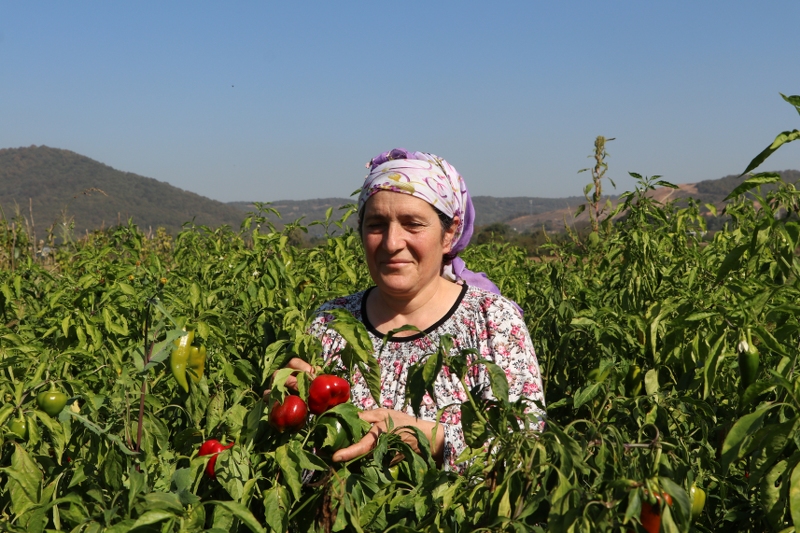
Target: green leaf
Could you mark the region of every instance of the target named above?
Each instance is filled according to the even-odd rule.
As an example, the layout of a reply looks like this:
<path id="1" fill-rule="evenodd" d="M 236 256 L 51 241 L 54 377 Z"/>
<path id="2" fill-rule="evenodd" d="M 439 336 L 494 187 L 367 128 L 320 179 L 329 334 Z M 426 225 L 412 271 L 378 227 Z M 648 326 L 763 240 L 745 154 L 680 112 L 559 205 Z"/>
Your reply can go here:
<path id="1" fill-rule="evenodd" d="M 777 136 L 771 145 L 766 148 L 752 160 L 742 174 L 743 175 L 748 173 L 759 166 L 782 145 L 800 138 L 800 131 L 796 130 L 791 131 L 784 131 Z"/>
<path id="2" fill-rule="evenodd" d="M 185 335 L 186 331 L 179 329 L 174 329 L 167 332 L 165 339 L 153 345 L 152 352 L 149 362 L 142 368 L 142 373 L 146 372 L 150 369 L 164 362 L 170 355 L 175 347 L 173 341 Z"/>
<path id="3" fill-rule="evenodd" d="M 648 396 L 652 396 L 653 394 L 657 393 L 659 389 L 658 374 L 657 369 L 651 369 L 646 372 L 644 382 L 645 380 L 645 389 Z"/>
<path id="4" fill-rule="evenodd" d="M 288 445 L 288 451 L 289 455 L 294 461 L 297 466 L 301 469 L 323 471 L 328 470 L 328 465 L 318 456 L 303 449 L 301 443 L 295 440 L 291 440 Z"/>
<path id="5" fill-rule="evenodd" d="M 724 357 L 723 346 L 724 348 L 725 333 L 723 332 L 718 337 L 714 344 L 709 350 L 705 358 L 703 370 L 703 399 L 706 400 L 711 395 L 718 373 L 718 369 Z M 697 348 L 704 348 L 705 344 L 700 344 L 699 337 L 695 337 Z"/>
<path id="6" fill-rule="evenodd" d="M 207 429 L 210 432 L 214 432 L 213 431 L 221 421 L 224 413 L 225 395 L 219 392 L 210 398 L 206 411 Z"/>
<path id="7" fill-rule="evenodd" d="M 8 477 L 6 487 L 11 498 L 11 504 L 14 514 L 19 516 L 39 504 L 39 489 L 43 476 L 36 463 L 32 460 L 23 447 L 14 442 L 14 452 L 11 458 L 11 466 L 1 469 Z"/>
<path id="8" fill-rule="evenodd" d="M 654 183 L 655 186 L 659 186 L 667 188 L 675 189 L 679 189 L 679 186 L 671 183 L 665 180 L 659 180 Z"/>
<path id="9" fill-rule="evenodd" d="M 189 300 L 194 310 L 199 304 L 201 299 L 201 290 L 199 285 L 197 282 L 193 282 L 190 286 L 189 293 Z"/>
<path id="10" fill-rule="evenodd" d="M 658 479 L 659 484 L 666 492 L 672 496 L 673 500 L 673 505 L 677 507 L 685 520 L 688 520 L 691 515 L 691 502 L 687 493 L 682 487 L 669 478 L 661 476 Z"/>
<path id="11" fill-rule="evenodd" d="M 356 365 L 365 379 L 370 393 L 375 403 L 379 403 L 381 382 L 379 366 L 374 356 L 374 348 L 366 328 L 362 322 L 356 319 L 347 311 L 343 309 L 335 309 L 328 311 L 336 319 L 328 325 L 342 336 L 347 344 L 340 354 L 343 363 L 351 372 Z"/>
<path id="12" fill-rule="evenodd" d="M 736 247 L 729 252 L 723 261 L 717 273 L 716 279 L 716 283 L 720 283 L 728 274 L 732 270 L 738 267 L 740 259 L 744 253 L 749 247 L 749 245 L 745 244 Z"/>
<path id="13" fill-rule="evenodd" d="M 352 355 L 356 356 L 354 361 L 344 361 L 346 366 L 351 367 L 357 361 L 365 363 L 371 362 L 373 355 L 373 347 L 368 333 L 364 324 L 357 320 L 347 311 L 343 309 L 334 309 L 328 312 L 333 315 L 335 320 L 329 323 L 329 326 L 342 336 L 345 340 L 353 349 Z"/>
<path id="14" fill-rule="evenodd" d="M 441 371 L 443 364 L 445 353 L 449 353 L 448 347 L 452 346 L 452 340 L 448 337 L 442 338 L 442 344 L 436 352 L 428 356 L 422 365 L 422 376 L 427 390 L 430 385 L 429 393 L 435 400 L 435 391 L 432 386 L 435 382 Z"/>
<path id="15" fill-rule="evenodd" d="M 494 398 L 500 401 L 504 404 L 508 403 L 509 399 L 509 384 L 504 370 L 498 365 L 487 361 L 483 363 L 487 369 L 491 387 Z"/>
<path id="16" fill-rule="evenodd" d="M 774 406 L 763 406 L 758 408 L 755 412 L 741 417 L 733 426 L 726 437 L 722 449 L 721 464 L 723 471 L 726 471 L 731 463 L 738 458 L 739 452 L 746 438 L 754 433 L 760 428 L 766 413 Z"/>
<path id="17" fill-rule="evenodd" d="M 302 489 L 300 474 L 302 470 L 292 458 L 289 453 L 288 445 L 278 447 L 275 453 L 275 459 L 279 466 L 285 481 L 291 491 L 295 500 L 300 500 Z"/>
<path id="18" fill-rule="evenodd" d="M 775 383 L 768 381 L 757 381 L 749 386 L 742 395 L 740 401 L 740 405 L 743 409 L 748 407 L 754 403 L 756 399 L 764 393 L 773 389 L 776 387 Z"/>
<path id="19" fill-rule="evenodd" d="M 796 95 L 788 96 L 788 97 L 781 93 L 779 93 L 784 100 L 794 106 L 800 115 L 800 96 Z M 795 520 L 795 524 L 800 524 L 800 521 Z"/>
<path id="20" fill-rule="evenodd" d="M 135 528 L 151 525 L 165 520 L 177 518 L 175 514 L 165 510 L 148 510 L 135 521 L 131 528 L 132 529 L 137 529 Z"/>
<path id="21" fill-rule="evenodd" d="M 769 469 L 782 454 L 787 445 L 793 437 L 798 420 L 794 418 L 778 424 L 767 424 L 755 433 L 750 442 L 743 447 L 739 454 L 745 456 L 753 454 L 755 460 L 751 463 L 755 468 L 751 471 L 750 482 L 751 486 L 761 479 Z"/>
<path id="22" fill-rule="evenodd" d="M 3 425 L 13 412 L 15 407 L 12 403 L 4 403 L 0 408 L 0 426 Z"/>
<path id="23" fill-rule="evenodd" d="M 261 421 L 264 416 L 265 406 L 263 399 L 259 399 L 248 413 L 245 419 L 245 423 L 241 433 L 244 445 L 256 438 Z"/>
<path id="24" fill-rule="evenodd" d="M 594 399 L 603 389 L 603 382 L 596 382 L 578 391 L 574 398 L 574 408 L 577 409 L 586 403 Z"/>
<path id="25" fill-rule="evenodd" d="M 328 410 L 325 414 L 337 416 L 341 422 L 350 429 L 351 435 L 360 438 L 364 433 L 362 429 L 364 423 L 358 415 L 359 409 L 353 404 L 349 402 L 345 402 L 334 407 Z"/>
<path id="26" fill-rule="evenodd" d="M 483 445 L 488 435 L 484 418 L 478 414 L 473 406 L 470 402 L 464 402 L 461 407 L 461 420 L 465 441 L 469 447 L 478 447 Z"/>
<path id="27" fill-rule="evenodd" d="M 713 312 L 696 312 L 687 316 L 684 320 L 686 322 L 691 322 L 704 320 L 711 317 L 715 316 L 719 313 Z"/>
<path id="28" fill-rule="evenodd" d="M 130 296 L 136 296 L 136 290 L 130 285 L 126 283 L 122 282 L 118 282 L 118 286 L 123 294 Z"/>
<path id="29" fill-rule="evenodd" d="M 264 499 L 264 517 L 267 524 L 273 532 L 282 532 L 287 531 L 288 525 L 288 495 L 286 489 L 282 486 L 278 485 L 271 488 L 265 492 Z"/>
<path id="30" fill-rule="evenodd" d="M 245 506 L 240 503 L 231 501 L 224 501 L 217 500 L 205 502 L 205 504 L 215 507 L 221 507 L 225 509 L 238 519 L 254 533 L 266 533 L 266 531 L 251 512 Z M 269 511 L 267 510 L 266 515 L 267 523 L 270 524 L 269 515 Z"/>
<path id="31" fill-rule="evenodd" d="M 727 201 L 747 192 L 761 185 L 778 182 L 781 181 L 781 175 L 774 173 L 759 173 L 747 179 L 733 190 L 724 200 Z"/>
<path id="32" fill-rule="evenodd" d="M 760 481 L 758 494 L 760 502 L 767 520 L 775 531 L 780 531 L 784 526 L 783 520 L 788 502 L 787 493 L 783 491 L 790 486 L 790 482 L 784 475 L 789 465 L 786 460 L 782 460 L 775 465 Z"/>
<path id="33" fill-rule="evenodd" d="M 793 522 L 796 526 L 800 525 L 800 463 L 794 467 L 791 477 L 791 484 L 789 494 L 789 505 L 791 517 Z M 800 97 L 796 97 L 798 100 L 800 103 Z"/>
<path id="34" fill-rule="evenodd" d="M 210 329 L 207 323 L 204 321 L 197 320 L 196 324 L 196 328 L 197 332 L 202 339 L 208 340 L 210 333 Z"/>
<path id="35" fill-rule="evenodd" d="M 781 343 L 767 330 L 762 326 L 751 327 L 751 332 L 762 341 L 763 345 L 767 347 L 771 350 L 781 355 L 786 356 L 790 355 Z"/>

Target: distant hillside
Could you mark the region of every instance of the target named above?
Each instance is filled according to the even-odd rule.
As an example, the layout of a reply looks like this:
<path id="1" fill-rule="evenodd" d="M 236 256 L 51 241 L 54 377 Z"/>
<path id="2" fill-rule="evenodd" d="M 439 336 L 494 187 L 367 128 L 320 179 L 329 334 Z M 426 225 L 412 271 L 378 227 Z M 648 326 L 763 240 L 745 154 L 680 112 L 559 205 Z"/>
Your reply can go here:
<path id="1" fill-rule="evenodd" d="M 17 212 L 30 219 L 29 206 L 31 200 L 37 236 L 42 239 L 51 225 L 65 221 L 74 222 L 76 233 L 115 225 L 131 217 L 142 230 L 164 227 L 173 234 L 180 231 L 182 224 L 194 219 L 195 223 L 215 228 L 226 224 L 237 230 L 246 213 L 255 209 L 250 201 L 222 203 L 156 180 L 117 170 L 74 152 L 42 146 L 24 148 L 0 149 L 0 204 L 7 218 L 13 218 Z M 577 219 L 572 218 L 576 207 L 586 201 L 581 197 L 553 198 L 475 196 L 476 226 L 504 223 L 519 232 L 544 227 L 551 231 L 562 231 L 565 222 L 572 224 L 585 221 L 586 213 Z M 343 212 L 338 208 L 354 203 L 356 198 L 327 198 L 301 201 L 274 201 L 269 205 L 281 213 L 282 218 L 270 217 L 278 227 L 301 218 L 304 225 L 324 219 L 327 208 L 334 208 L 332 220 L 339 220 Z M 712 203 L 721 208 L 724 197 L 744 180 L 736 176 L 727 176 L 719 179 L 681 185 L 678 190 L 660 189 L 655 194 L 660 201 L 693 197 L 704 203 Z M 800 178 L 800 171 L 788 170 L 781 173 L 786 182 L 797 182 Z M 323 230 L 319 225 L 308 229 L 311 235 L 321 236 Z M 352 216 L 347 223 L 353 227 L 357 220 Z"/>
<path id="2" fill-rule="evenodd" d="M 660 202 L 677 201 L 679 205 L 688 198 L 693 198 L 702 204 L 714 204 L 719 212 L 724 208 L 726 196 L 746 179 L 737 175 L 730 175 L 714 180 L 706 180 L 695 183 L 678 185 L 679 189 L 659 188 L 652 192 L 651 196 Z M 574 207 L 566 207 L 561 209 L 528 215 L 511 217 L 503 221 L 515 230 L 519 232 L 543 228 L 549 231 L 562 231 L 565 223 L 572 225 L 589 222 L 588 210 L 577 217 L 573 216 L 575 212 Z M 786 170 L 778 172 L 786 183 L 794 183 L 800 180 L 800 171 L 794 170 Z M 763 189 L 772 189 L 776 185 L 766 185 Z M 583 204 L 585 199 L 580 199 L 575 205 Z M 615 203 L 617 196 L 609 197 Z"/>
<path id="3" fill-rule="evenodd" d="M 552 231 L 563 231 L 565 222 L 569 224 L 588 222 L 588 212 L 584 212 L 580 217 L 572 218 L 576 208 L 585 202 L 585 198 L 575 196 L 563 198 L 507 197 L 475 196 L 473 202 L 476 212 L 476 226 L 485 226 L 496 223 L 505 223 L 518 232 L 543 228 Z M 690 184 L 681 184 L 678 189 L 659 188 L 654 196 L 660 201 L 679 200 L 691 197 L 704 204 L 709 203 L 715 205 L 721 210 L 724 205 L 723 200 L 733 189 L 745 180 L 737 175 L 730 175 L 722 178 Z M 326 210 L 332 206 L 334 210 L 333 219 L 337 220 L 342 213 L 337 208 L 356 202 L 355 198 L 328 198 L 299 201 L 280 200 L 269 204 L 281 213 L 281 220 L 273 216 L 268 217 L 280 228 L 282 224 L 303 218 L 303 224 L 324 219 Z M 792 183 L 800 180 L 800 171 L 792 170 L 780 171 L 784 180 Z M 244 211 L 254 210 L 252 203 L 244 202 L 232 202 L 228 204 Z M 309 229 L 309 233 L 318 236 L 324 231 L 319 227 Z M 357 224 L 354 216 L 347 222 L 353 227 Z M 605 197 L 615 202 L 619 195 L 610 195 Z"/>
<path id="4" fill-rule="evenodd" d="M 70 151 L 42 146 L 32 146 L 25 148 L 0 149 L 0 204 L 7 218 L 12 218 L 17 210 L 29 219 L 29 201 L 31 201 L 37 236 L 43 237 L 48 227 L 65 219 L 74 221 L 76 233 L 126 222 L 129 217 L 145 232 L 150 228 L 164 227 L 173 234 L 179 232 L 182 224 L 193 219 L 197 224 L 217 227 L 227 224 L 237 230 L 244 217 L 241 211 L 229 205 L 178 188 L 161 181 L 114 169 L 106 165 Z"/>
<path id="5" fill-rule="evenodd" d="M 472 201 L 476 211 L 476 225 L 481 226 L 499 222 L 503 222 L 522 215 L 536 215 L 567 207 L 574 208 L 585 200 L 581 197 L 556 198 L 512 197 L 502 198 L 487 196 L 475 196 Z M 337 221 L 344 212 L 338 208 L 357 202 L 357 198 L 326 198 L 322 199 L 295 201 L 284 200 L 273 202 L 269 205 L 281 214 L 281 219 L 273 216 L 267 217 L 278 227 L 303 217 L 303 223 L 307 225 L 310 221 L 324 220 L 327 208 L 334 208 L 332 219 Z M 254 210 L 253 204 L 249 202 L 232 202 L 228 204 L 245 212 Z M 318 235 L 322 232 L 321 228 L 308 228 L 311 234 Z M 348 221 L 348 225 L 355 227 L 357 220 L 352 216 Z"/>

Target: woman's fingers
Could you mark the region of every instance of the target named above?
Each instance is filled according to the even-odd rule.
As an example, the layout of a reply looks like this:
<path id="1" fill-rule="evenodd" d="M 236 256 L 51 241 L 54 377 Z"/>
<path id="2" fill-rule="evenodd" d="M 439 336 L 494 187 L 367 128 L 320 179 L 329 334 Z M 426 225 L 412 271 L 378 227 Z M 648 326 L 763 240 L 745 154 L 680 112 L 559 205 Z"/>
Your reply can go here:
<path id="1" fill-rule="evenodd" d="M 341 449 L 334 453 L 332 460 L 336 462 L 344 462 L 366 454 L 374 448 L 379 434 L 385 431 L 377 425 L 373 425 L 373 428 L 358 442 L 348 447 Z"/>
<path id="2" fill-rule="evenodd" d="M 284 383 L 286 387 L 290 390 L 294 392 L 298 392 L 297 385 L 297 379 L 292 375 L 287 377 L 286 381 Z"/>
<path id="3" fill-rule="evenodd" d="M 359 412 L 359 417 L 363 420 L 372 424 L 370 431 L 358 442 L 346 448 L 339 450 L 333 455 L 332 459 L 338 462 L 342 462 L 350 460 L 365 454 L 374 448 L 380 434 L 386 432 L 388 425 L 388 420 L 391 416 L 390 411 L 386 409 L 375 409 L 373 410 Z"/>
<path id="4" fill-rule="evenodd" d="M 391 415 L 388 409 L 379 408 L 377 409 L 368 410 L 359 412 L 359 417 L 366 422 L 373 424 L 381 422 L 387 424 L 389 418 L 395 419 L 397 415 L 402 413 L 396 412 Z"/>
<path id="5" fill-rule="evenodd" d="M 310 364 L 303 360 L 299 358 L 293 358 L 287 363 L 286 367 L 294 369 L 300 371 L 312 374 L 313 372 L 313 368 Z"/>
<path id="6" fill-rule="evenodd" d="M 443 456 L 444 441 L 443 428 L 439 426 L 434 440 L 432 439 L 433 429 L 438 425 L 433 422 L 420 420 L 403 412 L 381 408 L 359 412 L 359 418 L 373 425 L 370 431 L 358 442 L 333 454 L 332 460 L 339 462 L 348 461 L 368 453 L 375 447 L 379 435 L 388 431 L 390 426 L 416 453 L 420 453 L 419 441 L 416 433 L 406 426 L 412 426 L 420 429 L 430 442 L 432 454 L 437 463 L 441 464 Z"/>
<path id="7" fill-rule="evenodd" d="M 366 454 L 374 448 L 380 434 L 385 433 L 390 425 L 394 428 L 409 425 L 415 425 L 416 419 L 404 413 L 385 409 L 375 409 L 359 412 L 359 418 L 373 425 L 371 429 L 359 442 L 338 451 L 333 455 L 332 460 L 339 462 L 347 461 Z M 398 434 L 417 452 L 419 451 L 416 436 L 413 432 L 406 430 L 399 430 Z"/>
<path id="8" fill-rule="evenodd" d="M 311 365 L 305 361 L 299 358 L 291 358 L 285 367 L 310 374 L 313 379 L 315 371 Z M 297 393 L 297 378 L 290 374 L 285 381 L 285 386 L 290 390 Z"/>

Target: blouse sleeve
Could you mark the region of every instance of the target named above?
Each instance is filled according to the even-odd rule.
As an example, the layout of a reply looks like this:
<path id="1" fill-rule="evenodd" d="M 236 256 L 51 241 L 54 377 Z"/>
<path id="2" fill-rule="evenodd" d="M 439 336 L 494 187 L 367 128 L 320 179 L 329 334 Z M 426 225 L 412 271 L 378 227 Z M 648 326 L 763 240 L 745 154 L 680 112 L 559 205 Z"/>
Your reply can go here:
<path id="1" fill-rule="evenodd" d="M 526 413 L 535 415 L 540 432 L 544 429 L 545 419 L 545 401 L 540 369 L 529 332 L 520 314 L 504 297 L 496 301 L 497 305 L 489 308 L 486 314 L 487 339 L 489 354 L 485 358 L 494 362 L 504 371 L 509 385 L 509 399 L 512 403 L 522 398 L 527 405 Z M 477 380 L 484 388 L 484 397 L 488 399 L 492 397 L 488 374 L 482 366 Z"/>

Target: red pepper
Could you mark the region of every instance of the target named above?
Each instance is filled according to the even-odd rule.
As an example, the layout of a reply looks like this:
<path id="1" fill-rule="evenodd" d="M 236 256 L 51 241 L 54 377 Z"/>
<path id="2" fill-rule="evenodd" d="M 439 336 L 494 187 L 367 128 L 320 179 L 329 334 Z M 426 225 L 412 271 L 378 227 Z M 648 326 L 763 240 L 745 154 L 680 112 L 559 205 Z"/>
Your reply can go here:
<path id="1" fill-rule="evenodd" d="M 276 401 L 271 408 L 269 416 L 269 421 L 271 425 L 281 432 L 286 431 L 297 431 L 305 425 L 308 412 L 306 404 L 299 396 L 290 395 L 285 398 L 283 403 Z"/>
<path id="2" fill-rule="evenodd" d="M 655 495 L 656 503 L 652 504 L 647 501 L 642 502 L 640 520 L 643 527 L 648 533 L 659 533 L 661 524 L 661 512 L 662 498 L 657 494 Z M 668 493 L 663 493 L 664 499 L 669 506 L 672 506 L 673 499 Z"/>
<path id="3" fill-rule="evenodd" d="M 215 466 L 218 454 L 223 451 L 231 448 L 235 444 L 232 442 L 226 445 L 225 445 L 216 439 L 209 439 L 202 444 L 198 453 L 199 456 L 206 456 L 210 455 L 212 456 L 209 460 L 206 467 L 206 475 L 212 479 L 216 479 Z"/>
<path id="4" fill-rule="evenodd" d="M 313 380 L 309 388 L 309 394 L 308 405 L 311 412 L 316 415 L 319 415 L 339 404 L 346 402 L 350 400 L 350 385 L 346 380 L 340 377 L 332 375 L 320 375 Z"/>

